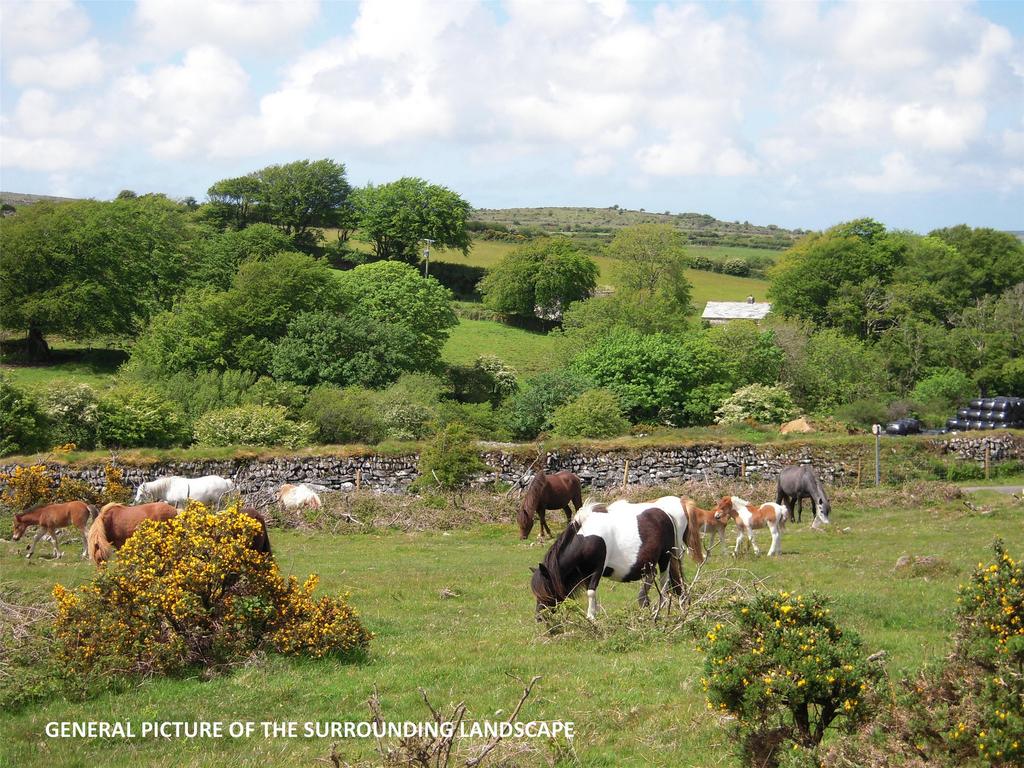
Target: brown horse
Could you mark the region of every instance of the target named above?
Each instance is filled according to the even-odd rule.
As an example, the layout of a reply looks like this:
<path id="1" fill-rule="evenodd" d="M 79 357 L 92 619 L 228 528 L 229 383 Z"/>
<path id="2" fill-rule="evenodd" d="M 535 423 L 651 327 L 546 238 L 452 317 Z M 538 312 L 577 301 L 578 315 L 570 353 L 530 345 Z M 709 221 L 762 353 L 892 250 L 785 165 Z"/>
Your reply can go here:
<path id="1" fill-rule="evenodd" d="M 49 536 L 54 548 L 54 559 L 62 557 L 56 535 L 58 530 L 73 525 L 80 530 L 83 540 L 82 558 L 87 557 L 86 534 L 90 519 L 94 519 L 99 512 L 95 506 L 82 501 L 71 501 L 71 502 L 43 505 L 15 515 L 12 540 L 17 541 L 21 538 L 30 526 L 38 526 L 39 530 L 30 546 L 26 558 L 33 556 L 35 545 L 45 536 Z"/>
<path id="2" fill-rule="evenodd" d="M 699 508 L 692 499 L 684 498 L 684 506 L 687 514 L 698 525 L 701 532 L 709 534 L 706 550 L 709 553 L 715 542 L 716 538 L 724 546 L 724 539 L 727 521 L 716 519 L 716 513 L 717 509 L 707 510 Z"/>
<path id="3" fill-rule="evenodd" d="M 241 513 L 250 516 L 260 523 L 261 531 L 253 537 L 251 544 L 252 549 L 257 552 L 272 555 L 270 541 L 265 519 L 261 513 L 254 508 L 246 507 L 241 510 Z"/>
<path id="4" fill-rule="evenodd" d="M 160 522 L 173 518 L 179 510 L 165 502 L 155 502 L 134 506 L 128 506 L 116 503 L 107 504 L 101 509 L 88 534 L 88 554 L 97 565 L 110 559 L 114 549 L 122 547 L 125 542 L 144 520 L 151 519 Z"/>
<path id="5" fill-rule="evenodd" d="M 572 517 L 574 510 L 579 510 L 582 505 L 580 478 L 570 471 L 561 471 L 550 475 L 539 469 L 524 494 L 517 517 L 521 539 L 527 538 L 533 526 L 535 514 L 539 517 L 540 525 L 539 539 L 543 537 L 545 532 L 549 535 L 553 535 L 546 522 L 546 511 L 550 509 L 563 509 L 568 524 Z"/>

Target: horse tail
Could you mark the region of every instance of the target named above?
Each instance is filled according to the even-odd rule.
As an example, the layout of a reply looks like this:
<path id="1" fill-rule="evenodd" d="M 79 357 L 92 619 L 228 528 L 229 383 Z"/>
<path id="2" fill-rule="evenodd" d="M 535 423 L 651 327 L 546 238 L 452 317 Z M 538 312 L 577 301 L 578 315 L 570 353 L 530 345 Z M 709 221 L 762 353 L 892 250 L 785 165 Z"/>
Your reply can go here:
<path id="1" fill-rule="evenodd" d="M 574 505 L 574 512 L 578 512 L 582 505 L 581 481 L 575 474 L 572 479 L 572 501 Z"/>
<path id="2" fill-rule="evenodd" d="M 705 558 L 702 545 L 699 520 L 695 504 L 687 498 L 684 502 L 684 506 L 686 517 L 685 542 L 690 552 L 693 559 L 697 564 L 701 564 Z"/>
<path id="3" fill-rule="evenodd" d="M 107 535 L 106 528 L 106 517 L 109 509 L 114 504 L 107 504 L 100 510 L 89 529 L 87 536 L 87 548 L 90 558 L 98 565 L 109 559 L 113 552 L 113 547 Z"/>
<path id="4" fill-rule="evenodd" d="M 95 521 L 99 514 L 99 508 L 94 504 L 86 504 L 88 515 L 88 521 Z"/>

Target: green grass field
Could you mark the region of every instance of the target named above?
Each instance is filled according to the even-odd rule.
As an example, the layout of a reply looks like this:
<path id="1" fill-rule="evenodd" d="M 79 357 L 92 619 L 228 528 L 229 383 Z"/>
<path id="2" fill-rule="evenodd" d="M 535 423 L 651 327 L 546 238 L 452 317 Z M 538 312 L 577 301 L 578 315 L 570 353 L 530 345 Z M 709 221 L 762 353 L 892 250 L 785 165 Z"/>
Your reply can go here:
<path id="1" fill-rule="evenodd" d="M 100 386 L 110 382 L 119 367 L 127 358 L 127 354 L 120 349 L 90 347 L 63 340 L 51 339 L 52 361 L 44 365 L 8 362 L 8 355 L 0 360 L 0 370 L 9 375 L 12 381 L 18 385 L 31 388 L 40 388 L 56 380 L 65 379 Z"/>
<path id="2" fill-rule="evenodd" d="M 76 720 L 365 720 L 367 699 L 377 685 L 389 720 L 424 720 L 427 715 L 416 689 L 423 687 L 436 707 L 466 701 L 470 719 L 498 718 L 516 701 L 521 689 L 509 676 L 543 675 L 522 718 L 572 720 L 576 728 L 575 753 L 578 761 L 549 762 L 553 748 L 539 740 L 522 764 L 608 766 L 736 766 L 723 721 L 706 711 L 699 683 L 703 658 L 687 635 L 631 634 L 620 625 L 635 597 L 635 586 L 603 582 L 599 594 L 605 614 L 598 620 L 602 633 L 545 637 L 534 618 L 527 567 L 537 563 L 544 549 L 518 541 L 510 523 L 439 532 L 407 533 L 388 531 L 342 535 L 271 531 L 277 559 L 285 573 L 319 572 L 323 591 L 347 591 L 375 636 L 367 663 L 348 665 L 334 661 L 258 660 L 216 679 L 153 679 L 124 692 L 77 703 L 55 699 L 0 718 L 0 766 L 310 766 L 328 755 L 332 742 L 322 739 L 268 740 L 256 738 L 208 742 L 45 739 L 42 734 L 46 722 Z M 993 538 L 1002 536 L 1016 557 L 1024 551 L 1024 508 L 1010 496 L 984 492 L 971 498 L 987 515 L 969 513 L 960 501 L 931 501 L 942 494 L 890 490 L 837 493 L 829 532 L 815 534 L 805 524 L 788 526 L 779 559 L 743 557 L 736 563 L 776 588 L 799 592 L 817 590 L 835 598 L 834 614 L 841 625 L 862 634 L 866 651 L 887 650 L 887 670 L 894 677 L 942 657 L 948 646 L 957 585 L 979 561 L 988 559 Z M 77 559 L 70 541 L 63 561 L 22 559 L 22 545 L 0 543 L 4 581 L 43 596 L 55 582 L 79 585 L 93 574 L 92 566 Z M 900 554 L 939 556 L 947 567 L 922 579 L 898 576 L 892 568 Z M 372 756 L 372 743 L 357 740 L 338 745 L 344 759 L 352 761 Z M 704 577 L 733 562 L 716 551 Z"/>
<path id="3" fill-rule="evenodd" d="M 515 368 L 522 379 L 558 366 L 559 360 L 557 353 L 558 339 L 554 336 L 527 331 L 493 321 L 460 318 L 459 324 L 450 331 L 449 338 L 442 351 L 443 360 L 450 364 L 472 364 L 480 354 L 494 355 Z"/>

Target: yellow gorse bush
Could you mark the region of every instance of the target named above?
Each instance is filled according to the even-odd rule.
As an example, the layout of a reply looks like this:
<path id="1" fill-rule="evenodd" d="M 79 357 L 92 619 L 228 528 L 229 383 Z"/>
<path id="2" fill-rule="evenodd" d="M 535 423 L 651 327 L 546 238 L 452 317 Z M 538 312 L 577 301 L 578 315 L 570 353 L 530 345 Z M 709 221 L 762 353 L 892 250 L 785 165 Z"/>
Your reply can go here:
<path id="1" fill-rule="evenodd" d="M 93 582 L 72 592 L 57 584 L 53 592 L 57 603 L 56 634 L 64 661 L 85 671 L 98 669 L 127 670 L 137 673 L 171 673 L 197 666 L 209 668 L 229 663 L 259 648 L 288 654 L 352 656 L 366 649 L 371 636 L 344 598 L 312 597 L 318 580 L 313 575 L 301 586 L 293 576 L 285 580 L 269 554 L 256 552 L 250 545 L 261 530 L 259 522 L 232 506 L 220 513 L 212 513 L 195 501 L 173 519 L 160 523 L 145 521 L 129 539 L 114 562 L 100 569 Z"/>
<path id="2" fill-rule="evenodd" d="M 9 472 L 0 473 L 0 487 L 4 488 L 0 494 L 0 504 L 17 512 L 21 512 L 43 503 L 49 499 L 52 491 L 53 481 L 46 466 L 41 464 L 35 464 L 28 466 L 17 466 Z"/>

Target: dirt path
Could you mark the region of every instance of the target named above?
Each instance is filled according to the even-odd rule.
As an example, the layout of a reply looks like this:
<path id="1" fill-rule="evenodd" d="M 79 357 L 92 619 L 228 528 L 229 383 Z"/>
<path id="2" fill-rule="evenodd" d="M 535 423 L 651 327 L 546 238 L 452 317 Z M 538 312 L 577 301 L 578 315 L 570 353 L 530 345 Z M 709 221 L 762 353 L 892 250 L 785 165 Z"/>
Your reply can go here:
<path id="1" fill-rule="evenodd" d="M 1019 495 L 1024 494 L 1024 488 L 1020 485 L 1008 485 L 1004 486 L 965 486 L 961 488 L 965 492 L 992 491 L 1012 495 Z"/>

